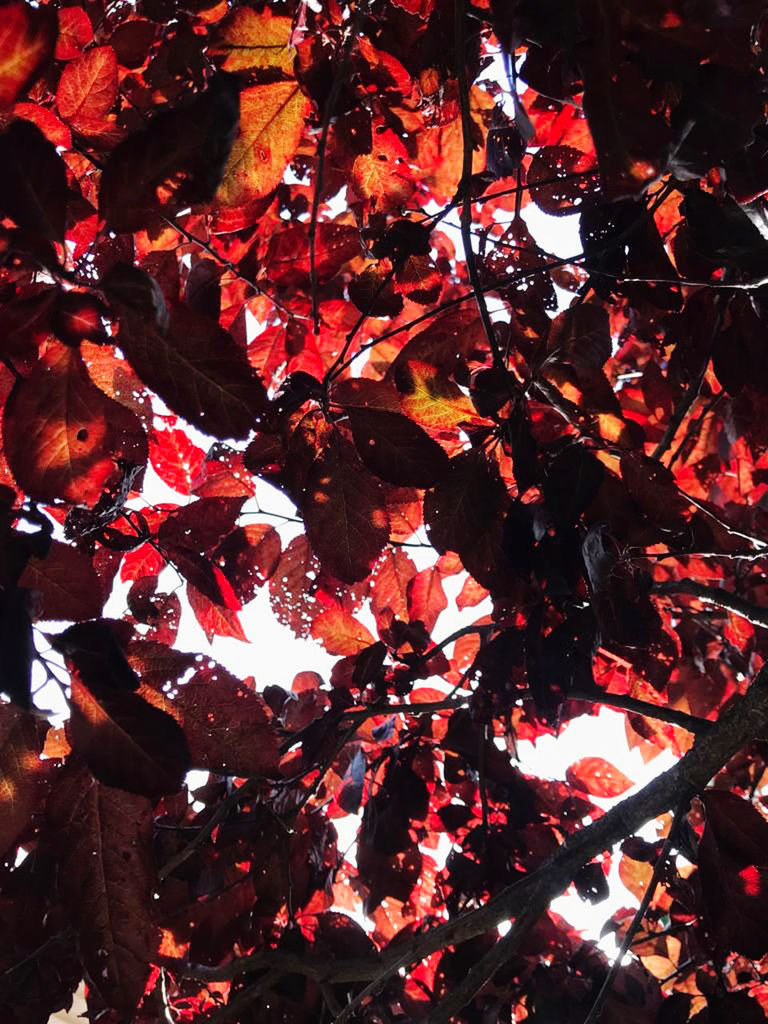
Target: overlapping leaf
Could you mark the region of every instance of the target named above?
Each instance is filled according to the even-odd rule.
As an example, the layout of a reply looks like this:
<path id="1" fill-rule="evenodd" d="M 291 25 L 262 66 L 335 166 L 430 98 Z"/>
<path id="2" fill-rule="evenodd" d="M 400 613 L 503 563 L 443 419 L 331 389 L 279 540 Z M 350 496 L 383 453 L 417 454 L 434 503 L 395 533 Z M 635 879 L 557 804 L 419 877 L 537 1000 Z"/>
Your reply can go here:
<path id="1" fill-rule="evenodd" d="M 5 406 L 3 426 L 6 456 L 17 480 L 27 493 L 39 500 L 66 500 L 81 504 L 95 504 L 108 481 L 116 475 L 118 458 L 142 465 L 146 459 L 146 440 L 142 426 L 134 414 L 109 398 L 92 384 L 78 351 L 53 341 L 29 376 L 19 381 Z"/>

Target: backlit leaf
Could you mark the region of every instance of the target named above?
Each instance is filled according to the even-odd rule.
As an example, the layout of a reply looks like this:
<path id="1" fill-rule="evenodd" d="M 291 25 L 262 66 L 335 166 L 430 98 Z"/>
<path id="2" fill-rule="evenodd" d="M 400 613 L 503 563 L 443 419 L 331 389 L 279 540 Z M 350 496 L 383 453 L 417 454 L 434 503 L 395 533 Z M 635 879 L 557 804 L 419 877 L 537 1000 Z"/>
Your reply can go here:
<path id="1" fill-rule="evenodd" d="M 573 763 L 567 770 L 566 777 L 569 785 L 585 791 L 591 795 L 601 797 L 616 797 L 621 795 L 634 785 L 633 781 L 608 761 L 600 757 L 585 757 Z"/>
<path id="2" fill-rule="evenodd" d="M 187 594 L 190 606 L 198 622 L 202 628 L 209 642 L 216 636 L 229 637 L 247 643 L 247 638 L 244 632 L 236 609 L 214 601 L 190 582 L 187 588 Z"/>
<path id="3" fill-rule="evenodd" d="M 322 643 L 325 648 L 330 654 L 347 656 L 356 654 L 373 643 L 374 639 L 369 630 L 352 615 L 338 607 L 329 609 L 317 615 L 312 624 L 311 635 Z"/>
<path id="4" fill-rule="evenodd" d="M 51 343 L 45 355 L 26 378 L 20 381 L 5 407 L 3 426 L 6 454 L 15 476 L 27 493 L 40 500 L 62 500 L 91 505 L 98 500 L 106 484 L 116 473 L 116 459 L 123 457 L 140 464 L 146 459 L 146 440 L 140 423 L 133 413 L 109 398 L 92 384 L 78 352 L 60 343 Z"/>
<path id="5" fill-rule="evenodd" d="M 310 102 L 303 94 L 294 80 L 255 85 L 242 91 L 240 99 L 240 132 L 233 144 L 217 196 L 219 202 L 226 207 L 242 207 L 269 194 L 279 183 L 289 162 L 293 158 L 304 130 L 305 121 L 311 108 Z"/>
<path id="6" fill-rule="evenodd" d="M 54 540 L 45 558 L 34 557 L 29 560 L 19 582 L 21 586 L 39 592 L 41 604 L 40 619 L 66 621 L 96 618 L 101 614 L 104 602 L 101 583 L 93 568 L 90 558 L 75 547 Z"/>
<path id="7" fill-rule="evenodd" d="M 118 341 L 132 367 L 145 384 L 157 393 L 171 409 L 208 434 L 223 438 L 245 438 L 255 425 L 257 415 L 262 411 L 264 403 L 263 388 L 251 369 L 246 356 L 229 334 L 216 323 L 184 306 L 177 306 L 171 312 L 171 319 L 167 332 L 162 333 L 128 306 L 121 309 L 121 324 Z"/>
<path id="8" fill-rule="evenodd" d="M 63 901 L 75 930 L 89 981 L 106 1004 L 131 1017 L 143 993 L 150 970 L 150 960 L 156 948 L 157 936 L 151 913 L 151 894 L 156 882 L 152 852 L 152 803 L 146 798 L 98 783 L 82 763 L 73 759 L 59 777 L 48 802 L 48 817 L 59 867 Z"/>
<path id="9" fill-rule="evenodd" d="M 381 125 L 374 127 L 372 149 L 356 158 L 352 168 L 352 183 L 355 190 L 366 202 L 371 210 L 377 212 L 389 212 L 404 206 L 414 191 L 413 175 L 408 162 L 408 153 L 403 143 L 394 132 Z"/>
<path id="10" fill-rule="evenodd" d="M 295 50 L 290 44 L 292 29 L 292 18 L 273 15 L 268 8 L 260 14 L 251 7 L 236 7 L 220 28 L 214 47 L 214 52 L 226 55 L 222 66 L 227 71 L 242 71 L 258 68 L 277 68 L 287 74 L 291 74 Z"/>
<path id="11" fill-rule="evenodd" d="M 89 50 L 69 63 L 62 73 L 57 92 L 56 102 L 60 115 L 74 127 L 85 130 L 110 110 L 116 99 L 118 82 L 117 73 L 117 60 L 112 46 L 100 46 Z"/>
<path id="12" fill-rule="evenodd" d="M 367 576 L 373 563 L 383 548 L 390 531 L 384 496 L 378 482 L 360 467 L 354 452 L 349 446 L 339 443 L 333 445 L 315 459 L 308 476 L 303 508 L 308 538 L 323 567 L 343 582 L 355 582 Z"/>
<path id="13" fill-rule="evenodd" d="M 477 414 L 470 400 L 452 380 L 433 366 L 416 360 L 411 360 L 398 367 L 395 378 L 404 412 L 415 421 L 428 429 L 439 431 L 452 429 L 460 425 L 486 421 Z"/>
<path id="14" fill-rule="evenodd" d="M 4 108 L 13 104 L 41 72 L 53 55 L 58 29 L 55 11 L 46 7 L 34 8 L 25 3 L 19 2 L 5 5 L 0 12 L 0 107 Z"/>

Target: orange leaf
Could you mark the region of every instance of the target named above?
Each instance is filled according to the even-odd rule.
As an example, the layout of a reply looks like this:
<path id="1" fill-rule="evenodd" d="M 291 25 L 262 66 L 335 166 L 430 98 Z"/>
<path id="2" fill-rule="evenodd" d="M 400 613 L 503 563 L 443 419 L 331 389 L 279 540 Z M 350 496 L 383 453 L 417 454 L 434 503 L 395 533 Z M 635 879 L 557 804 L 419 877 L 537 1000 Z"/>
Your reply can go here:
<path id="1" fill-rule="evenodd" d="M 290 45 L 292 30 L 292 18 L 273 16 L 268 8 L 262 13 L 257 13 L 253 8 L 240 6 L 236 8 L 223 24 L 212 49 L 213 53 L 226 55 L 222 65 L 225 71 L 244 71 L 259 68 L 277 68 L 287 74 L 292 73 L 295 48 Z"/>
<path id="2" fill-rule="evenodd" d="M 320 641 L 330 654 L 347 656 L 356 654 L 374 642 L 374 638 L 368 629 L 353 616 L 340 607 L 333 607 L 317 615 L 313 621 L 311 631 L 312 637 Z"/>
<path id="3" fill-rule="evenodd" d="M 69 63 L 62 72 L 56 96 L 56 104 L 62 117 L 76 126 L 103 117 L 115 103 L 118 83 L 116 54 L 111 46 L 101 46 L 89 50 Z"/>
<path id="4" fill-rule="evenodd" d="M 352 166 L 351 183 L 356 192 L 366 201 L 370 209 L 378 213 L 391 211 L 405 205 L 415 189 L 412 171 L 408 163 L 408 153 L 402 141 L 394 132 L 379 125 L 374 125 L 371 152 L 357 156 Z"/>
<path id="5" fill-rule="evenodd" d="M 217 195 L 218 202 L 225 207 L 246 205 L 269 194 L 280 182 L 287 166 L 297 149 L 311 105 L 294 80 L 255 85 L 244 90 L 240 98 L 240 132 L 233 145 Z"/>
<path id="6" fill-rule="evenodd" d="M 0 109 L 10 106 L 21 96 L 42 70 L 53 54 L 58 30 L 56 15 L 50 8 L 33 8 L 24 3 L 13 3 L 0 9 Z"/>
<path id="7" fill-rule="evenodd" d="M 91 382 L 78 351 L 54 341 L 26 379 L 18 383 L 5 406 L 3 429 L 6 455 L 17 482 L 31 496 L 40 500 L 61 499 L 93 506 L 116 469 L 115 460 L 121 456 L 139 464 L 146 460 L 146 439 L 140 423 L 133 413 L 110 399 Z"/>
<path id="8" fill-rule="evenodd" d="M 586 757 L 577 761 L 568 768 L 566 775 L 569 785 L 576 787 L 592 795 L 600 797 L 615 797 L 621 795 L 634 785 L 633 781 L 608 761 L 600 757 Z"/>

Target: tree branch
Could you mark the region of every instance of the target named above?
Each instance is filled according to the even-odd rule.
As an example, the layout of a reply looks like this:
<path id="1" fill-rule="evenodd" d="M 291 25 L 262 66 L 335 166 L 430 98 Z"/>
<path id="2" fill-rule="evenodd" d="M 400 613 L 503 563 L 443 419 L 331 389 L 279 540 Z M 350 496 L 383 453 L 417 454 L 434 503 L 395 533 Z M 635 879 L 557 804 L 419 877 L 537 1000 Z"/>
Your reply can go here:
<path id="1" fill-rule="evenodd" d="M 614 980 L 631 945 L 656 890 L 660 876 L 684 813 L 688 806 L 689 798 L 684 798 L 677 806 L 670 829 L 654 866 L 652 874 L 641 901 L 608 973 L 583 1024 L 596 1024 L 601 1014 L 603 1005 L 612 988 Z"/>
<path id="2" fill-rule="evenodd" d="M 595 687 L 571 691 L 568 695 L 568 699 L 581 700 L 614 708 L 672 724 L 697 735 L 703 735 L 712 729 L 716 723 L 686 713 L 664 705 L 657 705 L 623 694 L 612 694 Z"/>
<path id="3" fill-rule="evenodd" d="M 682 579 L 654 583 L 651 588 L 652 593 L 662 595 L 671 595 L 682 594 L 694 597 L 701 601 L 737 614 L 754 625 L 768 628 L 768 608 L 763 608 L 722 588 L 703 584 L 690 579 Z"/>
<path id="4" fill-rule="evenodd" d="M 679 761 L 638 792 L 620 802 L 602 816 L 570 837 L 543 866 L 500 892 L 481 907 L 439 925 L 429 931 L 416 934 L 383 956 L 348 960 L 315 958 L 304 955 L 288 961 L 285 953 L 263 952 L 215 967 L 199 967 L 166 957 L 158 961 L 180 975 L 223 981 L 255 968 L 274 968 L 334 982 L 371 982 L 337 1017 L 335 1024 L 348 1022 L 362 1002 L 380 989 L 399 969 L 446 948 L 485 933 L 511 918 L 518 919 L 529 906 L 534 908 L 521 920 L 520 929 L 514 928 L 506 935 L 502 947 L 505 957 L 511 953 L 534 911 L 543 913 L 585 864 L 663 813 L 706 786 L 710 779 L 740 750 L 768 728 L 768 664 L 760 670 L 744 697 L 725 712 Z M 465 996 L 472 998 L 468 985 Z"/>

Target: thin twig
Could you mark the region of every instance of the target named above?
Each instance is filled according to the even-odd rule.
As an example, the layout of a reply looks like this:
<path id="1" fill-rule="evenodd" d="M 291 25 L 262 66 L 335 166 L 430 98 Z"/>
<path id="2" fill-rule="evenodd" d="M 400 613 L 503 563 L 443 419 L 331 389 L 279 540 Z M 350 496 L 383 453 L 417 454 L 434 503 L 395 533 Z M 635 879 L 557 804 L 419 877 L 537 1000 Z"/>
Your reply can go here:
<path id="1" fill-rule="evenodd" d="M 158 880 L 162 881 L 171 874 L 200 848 L 213 832 L 224 820 L 230 811 L 246 797 L 253 795 L 256 785 L 256 780 L 248 780 L 240 787 L 229 793 L 216 808 L 212 815 L 185 847 L 158 869 Z"/>
<path id="2" fill-rule="evenodd" d="M 660 461 L 662 457 L 670 447 L 680 426 L 698 397 L 705 378 L 711 355 L 711 351 L 716 337 L 721 327 L 725 309 L 725 296 L 719 294 L 715 300 L 716 308 L 701 368 L 691 381 L 672 412 L 668 423 L 662 437 L 653 453 L 652 458 Z"/>
<path id="3" fill-rule="evenodd" d="M 484 905 L 426 931 L 414 934 L 384 955 L 344 960 L 266 951 L 216 966 L 200 966 L 162 956 L 154 960 L 181 975 L 210 981 L 230 979 L 258 967 L 297 973 L 333 982 L 372 982 L 341 1012 L 335 1024 L 345 1024 L 368 996 L 376 993 L 397 970 L 424 959 L 433 953 L 490 931 L 511 918 L 519 919 L 528 906 L 546 907 L 561 893 L 584 865 L 703 787 L 737 753 L 768 727 L 768 665 L 760 670 L 743 698 L 726 711 L 705 736 L 699 737 L 693 747 L 675 765 L 572 836 L 540 868 L 503 890 Z M 503 951 L 508 955 L 515 940 L 508 937 Z"/>
<path id="4" fill-rule="evenodd" d="M 311 311 L 314 335 L 319 334 L 318 285 L 316 261 L 316 246 L 319 206 L 321 201 L 328 139 L 331 121 L 344 83 L 351 47 L 357 35 L 363 12 L 362 5 L 359 4 L 351 20 L 348 34 L 337 57 L 337 70 L 330 90 L 324 104 L 320 136 L 317 149 L 317 163 L 308 235 L 309 247 Z"/>
<path id="5" fill-rule="evenodd" d="M 607 693 L 596 688 L 574 690 L 568 693 L 568 699 L 585 701 L 598 704 L 661 721 L 680 727 L 696 735 L 702 735 L 711 730 L 716 723 L 663 705 L 657 705 L 627 695 Z"/>
<path id="6" fill-rule="evenodd" d="M 765 539 L 746 533 L 729 523 L 716 513 L 709 506 L 678 487 L 678 491 L 682 497 L 718 525 L 730 535 L 746 541 L 762 549 L 764 553 L 768 553 L 768 543 Z M 728 553 L 724 552 L 724 556 Z"/>
<path id="7" fill-rule="evenodd" d="M 703 602 L 710 604 L 734 613 L 755 625 L 768 628 L 768 608 L 764 608 L 723 588 L 703 584 L 690 579 L 681 579 L 654 583 L 651 588 L 652 593 L 669 596 L 680 594 L 692 596 Z"/>
<path id="8" fill-rule="evenodd" d="M 653 872 L 636 912 L 608 973 L 583 1024 L 596 1024 L 601 1014 L 604 1003 L 611 990 L 617 974 L 645 915 L 656 890 L 663 869 L 681 821 L 689 803 L 689 797 L 684 797 L 678 805 L 666 838 L 654 865 Z"/>
<path id="9" fill-rule="evenodd" d="M 473 151 L 472 122 L 465 50 L 466 44 L 464 32 L 465 0 L 454 0 L 454 40 L 463 145 L 462 172 L 459 187 L 462 196 L 461 215 L 461 232 L 468 275 L 483 326 L 495 364 L 502 372 L 506 369 L 504 360 L 489 313 L 472 244 L 472 205 L 471 186 Z"/>

